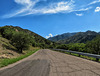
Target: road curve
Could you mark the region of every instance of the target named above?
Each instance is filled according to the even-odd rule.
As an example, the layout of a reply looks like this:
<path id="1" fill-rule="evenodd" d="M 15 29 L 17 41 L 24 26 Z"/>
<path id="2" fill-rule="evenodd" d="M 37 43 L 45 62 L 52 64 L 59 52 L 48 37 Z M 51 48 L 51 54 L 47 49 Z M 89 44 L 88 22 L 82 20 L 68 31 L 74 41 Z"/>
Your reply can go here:
<path id="1" fill-rule="evenodd" d="M 95 62 L 84 59 L 77 57 L 65 54 L 58 52 L 53 51 L 46 49 L 42 49 L 44 50 L 40 50 L 36 53 L 30 56 L 29 57 L 18 62 L 10 65 L 6 67 L 0 69 L 0 76 L 100 76 L 100 63 Z"/>

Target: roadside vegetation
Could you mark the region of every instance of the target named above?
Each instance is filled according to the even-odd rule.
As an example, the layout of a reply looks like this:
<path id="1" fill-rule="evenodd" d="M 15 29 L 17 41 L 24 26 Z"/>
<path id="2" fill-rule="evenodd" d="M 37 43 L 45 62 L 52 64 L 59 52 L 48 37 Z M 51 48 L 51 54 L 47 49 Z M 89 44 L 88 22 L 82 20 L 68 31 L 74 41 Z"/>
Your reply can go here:
<path id="1" fill-rule="evenodd" d="M 77 54 L 73 53 L 65 52 L 59 50 L 58 52 L 59 52 L 71 55 L 78 57 L 79 57 L 90 60 L 98 62 L 100 62 L 100 58 L 98 61 L 96 58 L 87 56 Z"/>
<path id="2" fill-rule="evenodd" d="M 31 55 L 40 49 L 35 49 L 33 50 L 27 52 L 27 53 L 20 56 L 16 58 L 6 59 L 0 59 L 0 68 L 8 65 L 14 63 L 18 61 Z"/>
<path id="3" fill-rule="evenodd" d="M 62 44 L 57 46 L 56 49 L 63 49 L 75 51 L 88 53 L 95 54 L 96 54 L 100 55 L 100 35 L 99 35 L 91 41 L 89 41 L 85 43 L 74 43 L 66 44 Z"/>

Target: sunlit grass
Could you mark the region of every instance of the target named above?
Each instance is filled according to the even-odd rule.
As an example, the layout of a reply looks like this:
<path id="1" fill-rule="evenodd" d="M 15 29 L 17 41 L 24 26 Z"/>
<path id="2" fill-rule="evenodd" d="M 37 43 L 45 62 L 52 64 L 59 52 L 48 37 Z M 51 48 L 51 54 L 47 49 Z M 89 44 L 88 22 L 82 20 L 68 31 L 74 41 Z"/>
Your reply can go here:
<path id="1" fill-rule="evenodd" d="M 21 56 L 17 58 L 7 59 L 1 59 L 0 62 L 0 67 L 3 67 L 16 62 L 20 60 L 29 56 L 38 51 L 40 49 L 37 49 L 30 51 L 24 55 L 21 55 Z"/>

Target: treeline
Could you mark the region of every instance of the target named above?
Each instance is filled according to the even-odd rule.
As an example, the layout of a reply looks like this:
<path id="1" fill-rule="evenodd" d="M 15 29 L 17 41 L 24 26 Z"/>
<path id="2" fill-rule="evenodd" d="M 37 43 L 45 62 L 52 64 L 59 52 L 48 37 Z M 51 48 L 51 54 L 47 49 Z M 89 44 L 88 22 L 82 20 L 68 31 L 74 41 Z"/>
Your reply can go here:
<path id="1" fill-rule="evenodd" d="M 0 35 L 5 38 L 9 40 L 11 44 L 12 45 L 17 49 L 15 50 L 21 53 L 23 52 L 21 51 L 28 49 L 29 47 L 30 46 L 44 48 L 52 48 L 56 47 L 56 43 L 50 41 L 34 33 L 30 31 L 25 29 L 25 30 L 19 27 L 7 26 L 3 26 L 5 27 L 0 27 Z"/>
<path id="2" fill-rule="evenodd" d="M 57 46 L 56 49 L 63 49 L 75 51 L 88 53 L 97 54 L 99 55 L 100 53 L 100 35 L 99 35 L 91 41 L 89 41 L 85 43 L 74 43 L 66 44 L 62 44 Z"/>

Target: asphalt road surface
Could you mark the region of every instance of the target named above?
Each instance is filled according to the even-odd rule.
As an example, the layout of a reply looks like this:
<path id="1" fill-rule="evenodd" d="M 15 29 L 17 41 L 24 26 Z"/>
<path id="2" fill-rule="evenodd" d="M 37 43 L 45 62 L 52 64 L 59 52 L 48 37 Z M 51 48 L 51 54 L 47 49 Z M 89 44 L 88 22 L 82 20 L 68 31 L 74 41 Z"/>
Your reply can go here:
<path id="1" fill-rule="evenodd" d="M 42 49 L 44 50 L 40 50 L 34 54 L 30 56 L 29 57 L 22 60 L 16 63 L 10 65 L 6 67 L 0 69 L 0 76 L 100 76 L 100 63 L 95 62 L 88 60 L 73 56 L 65 54 L 58 52 L 53 51 L 46 49 Z"/>

